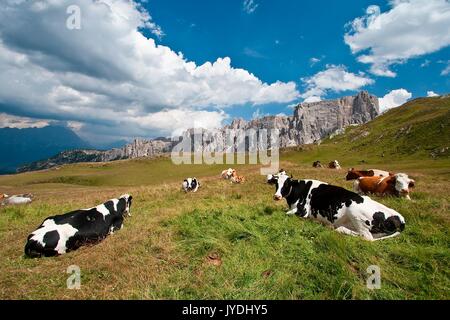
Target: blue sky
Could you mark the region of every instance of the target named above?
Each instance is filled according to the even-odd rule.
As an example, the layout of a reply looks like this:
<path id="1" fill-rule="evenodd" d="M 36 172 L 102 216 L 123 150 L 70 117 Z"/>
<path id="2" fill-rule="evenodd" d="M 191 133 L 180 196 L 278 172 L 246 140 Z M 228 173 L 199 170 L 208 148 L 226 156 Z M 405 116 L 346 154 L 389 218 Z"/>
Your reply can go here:
<path id="1" fill-rule="evenodd" d="M 267 114 L 292 114 L 292 105 L 351 95 L 365 89 L 378 96 L 382 110 L 398 106 L 412 98 L 445 94 L 450 92 L 450 2 L 446 0 L 269 1 L 265 0 L 93 0 L 27 1 L 5 0 L 0 3 L 0 127 L 24 127 L 60 124 L 68 126 L 93 145 L 100 146 L 119 140 L 129 140 L 136 137 L 174 136 L 191 127 L 215 128 L 227 123 L 236 117 L 250 118 Z"/>
<path id="2" fill-rule="evenodd" d="M 177 51 L 181 51 L 187 59 L 195 61 L 199 64 L 214 60 L 218 57 L 229 56 L 233 62 L 233 66 L 248 70 L 265 82 L 284 81 L 295 81 L 302 88 L 301 78 L 312 76 L 325 68 L 327 64 L 344 65 L 352 72 L 368 72 L 368 66 L 356 60 L 349 47 L 344 41 L 344 35 L 348 29 L 345 24 L 362 15 L 370 5 L 378 5 L 382 12 L 389 10 L 388 1 L 365 0 L 338 1 L 334 0 L 300 1 L 284 0 L 275 1 L 265 0 L 255 0 L 257 8 L 250 14 L 243 10 L 243 2 L 238 0 L 226 1 L 199 0 L 195 1 L 161 0 L 148 0 L 144 4 L 152 14 L 153 18 L 161 27 L 166 34 L 157 41 Z M 412 93 L 412 97 L 426 96 L 428 90 L 441 94 L 450 92 L 450 77 L 440 75 L 445 66 L 444 62 L 450 58 L 450 46 L 436 52 L 411 59 L 394 67 L 397 74 L 396 78 L 382 77 L 373 77 L 376 82 L 363 88 L 380 97 L 395 89 L 404 88 Z M 259 106 L 251 108 L 236 107 L 232 112 L 233 116 L 251 117 L 253 112 L 259 108 L 260 112 L 274 114 L 281 112 L 289 114 L 293 111 L 284 103 Z M 330 92 L 325 98 L 337 98 L 352 91 L 342 93 Z M 315 63 L 310 62 L 312 58 L 321 59 Z"/>

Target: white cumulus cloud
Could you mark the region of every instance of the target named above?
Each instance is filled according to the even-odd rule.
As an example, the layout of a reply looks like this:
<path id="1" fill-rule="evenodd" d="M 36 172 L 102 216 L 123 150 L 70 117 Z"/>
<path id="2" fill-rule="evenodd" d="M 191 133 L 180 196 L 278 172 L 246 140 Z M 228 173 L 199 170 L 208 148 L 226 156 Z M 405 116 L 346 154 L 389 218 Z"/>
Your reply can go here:
<path id="1" fill-rule="evenodd" d="M 378 99 L 379 103 L 380 111 L 383 112 L 389 109 L 400 106 L 401 105 L 408 101 L 412 96 L 412 94 L 405 89 L 401 88 L 401 89 L 392 90 L 387 94 L 383 97 Z"/>
<path id="2" fill-rule="evenodd" d="M 391 77 L 395 77 L 396 73 L 390 69 L 391 65 L 402 63 L 409 59 L 431 53 L 450 45 L 450 2 L 446 0 L 392 0 L 390 2 L 391 9 L 383 13 L 378 6 L 372 5 L 367 8 L 366 15 L 357 18 L 348 24 L 350 31 L 344 35 L 345 44 L 349 45 L 353 54 L 359 54 L 358 61 L 371 65 L 371 72 L 376 75 Z"/>
<path id="3" fill-rule="evenodd" d="M 196 123 L 206 127 L 219 126 L 227 116 L 222 110 L 231 105 L 278 103 L 287 103 L 299 98 L 295 82 L 283 82 L 265 83 L 249 71 L 233 67 L 230 57 L 220 57 L 216 60 L 199 65 L 186 59 L 181 52 L 175 52 L 169 47 L 157 44 L 154 39 L 145 37 L 140 30 L 147 29 L 160 38 L 164 32 L 152 19 L 149 13 L 135 1 L 125 0 L 45 0 L 35 1 L 7 0 L 0 3 L 0 112 L 26 117 L 82 123 L 79 134 L 111 137 L 154 136 L 173 132 Z M 66 29 L 67 9 L 69 5 L 79 6 L 81 14 L 81 29 Z"/>
<path id="4" fill-rule="evenodd" d="M 322 99 L 320 97 L 316 96 L 311 96 L 306 98 L 305 98 L 303 102 L 307 103 L 318 102 L 322 101 Z"/>
<path id="5" fill-rule="evenodd" d="M 427 97 L 435 97 L 440 96 L 438 94 L 432 91 L 427 91 Z"/>
<path id="6" fill-rule="evenodd" d="M 347 91 L 353 91 L 358 90 L 367 85 L 374 84 L 373 80 L 367 77 L 362 73 L 357 74 L 347 71 L 346 67 L 341 65 L 338 66 L 334 65 L 327 65 L 327 69 L 321 71 L 310 77 L 302 78 L 303 83 L 305 84 L 306 92 L 302 94 L 303 98 L 308 100 L 307 102 L 319 101 L 319 99 L 328 92 L 335 92 L 337 93 Z"/>

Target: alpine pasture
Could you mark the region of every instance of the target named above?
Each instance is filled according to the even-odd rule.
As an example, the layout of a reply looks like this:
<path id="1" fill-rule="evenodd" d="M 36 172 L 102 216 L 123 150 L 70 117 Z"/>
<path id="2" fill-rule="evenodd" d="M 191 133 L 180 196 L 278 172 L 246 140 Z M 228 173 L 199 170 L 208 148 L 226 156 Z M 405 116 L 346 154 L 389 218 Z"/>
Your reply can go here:
<path id="1" fill-rule="evenodd" d="M 450 299 L 450 271 L 449 226 L 450 162 L 447 150 L 430 157 L 431 152 L 449 141 L 448 99 L 424 113 L 422 103 L 412 102 L 408 108 L 392 110 L 366 125 L 350 128 L 342 135 L 324 141 L 320 144 L 282 150 L 280 166 L 297 179 L 315 179 L 352 189 L 352 181 L 344 181 L 348 167 L 374 168 L 407 173 L 417 181 L 410 201 L 394 197 L 371 197 L 400 212 L 406 218 L 406 228 L 399 237 L 369 243 L 361 238 L 342 235 L 316 222 L 285 214 L 286 201 L 275 202 L 272 198 L 274 190 L 260 173 L 258 165 L 232 165 L 247 178 L 244 184 L 234 184 L 219 178 L 220 172 L 230 165 L 174 165 L 169 157 L 68 165 L 55 170 L 0 176 L 0 192 L 10 194 L 30 192 L 35 195 L 33 203 L 20 206 L 2 206 L 0 213 L 0 298 L 5 299 Z M 25 258 L 23 251 L 27 236 L 48 216 L 93 206 L 125 193 L 133 195 L 132 216 L 126 219 L 123 228 L 96 245 L 86 246 L 58 257 L 34 259 Z M 67 290 L 67 267 L 77 264 L 81 271 L 81 289 Z M 367 267 L 378 265 L 381 271 L 381 289 L 367 289 Z M 181 190 L 182 179 L 195 176 L 201 181 L 201 188 L 195 193 L 186 193 Z M 342 170 L 312 168 L 312 161 L 326 162 L 338 159 Z M 391 124 L 387 122 L 393 117 L 403 120 Z M 411 126 L 407 133 L 400 128 Z M 401 147 L 410 148 L 406 153 Z"/>

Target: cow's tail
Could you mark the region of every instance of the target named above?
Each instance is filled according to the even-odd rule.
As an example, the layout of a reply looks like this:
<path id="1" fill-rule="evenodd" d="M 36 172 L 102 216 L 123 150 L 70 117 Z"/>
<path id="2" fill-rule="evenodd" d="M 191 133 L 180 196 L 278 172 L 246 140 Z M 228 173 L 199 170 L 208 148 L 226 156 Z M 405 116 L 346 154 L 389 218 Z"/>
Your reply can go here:
<path id="1" fill-rule="evenodd" d="M 41 244 L 34 240 L 28 240 L 25 246 L 24 252 L 27 257 L 33 258 L 37 258 L 41 257 L 44 251 L 44 247 Z"/>

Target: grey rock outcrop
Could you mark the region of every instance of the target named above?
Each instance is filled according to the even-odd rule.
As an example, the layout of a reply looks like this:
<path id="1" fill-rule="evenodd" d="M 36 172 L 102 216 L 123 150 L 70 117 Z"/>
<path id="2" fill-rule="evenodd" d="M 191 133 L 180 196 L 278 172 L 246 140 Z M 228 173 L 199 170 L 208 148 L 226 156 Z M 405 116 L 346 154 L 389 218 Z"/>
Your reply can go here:
<path id="1" fill-rule="evenodd" d="M 354 96 L 349 96 L 338 99 L 309 103 L 303 103 L 298 105 L 295 109 L 292 121 L 292 129 L 291 133 L 292 139 L 297 144 L 306 144 L 318 141 L 338 130 L 354 124 L 363 124 L 375 118 L 379 113 L 378 97 L 369 94 L 367 91 L 363 91 Z"/>
<path id="2" fill-rule="evenodd" d="M 322 139 L 350 125 L 356 125 L 365 123 L 375 118 L 379 113 L 378 98 L 365 91 L 361 91 L 356 96 L 348 96 L 337 99 L 310 103 L 301 103 L 295 107 L 292 116 L 268 116 L 248 121 L 241 119 L 234 119 L 230 124 L 215 130 L 191 129 L 184 132 L 181 138 L 193 141 L 195 135 L 203 142 L 197 145 L 193 143 L 191 151 L 221 151 L 228 152 L 234 150 L 238 144 L 244 144 L 246 150 L 255 150 L 260 146 L 252 144 L 247 138 L 228 141 L 230 134 L 238 136 L 238 132 L 262 129 L 267 129 L 270 137 L 270 129 L 279 129 L 279 147 L 283 148 L 304 144 L 317 143 Z M 136 139 L 131 143 L 123 147 L 105 151 L 91 150 L 84 150 L 64 151 L 49 159 L 32 163 L 18 169 L 18 172 L 45 169 L 64 164 L 80 162 L 101 162 L 142 157 L 152 157 L 169 152 L 179 143 L 166 138 L 158 138 L 151 140 Z"/>
<path id="3" fill-rule="evenodd" d="M 259 129 L 279 129 L 279 147 L 284 148 L 304 144 L 317 143 L 322 139 L 350 125 L 357 125 L 365 123 L 375 118 L 379 113 L 378 97 L 369 94 L 367 91 L 362 91 L 355 96 L 349 96 L 336 99 L 310 103 L 301 103 L 295 107 L 293 116 L 269 116 L 249 121 L 238 119 L 233 120 L 231 124 L 217 130 L 210 131 L 196 130 L 196 134 L 203 134 L 207 133 L 208 136 L 204 143 L 193 149 L 197 152 L 203 149 L 207 151 L 219 151 L 224 143 L 229 147 L 222 151 L 229 151 L 230 147 L 227 143 L 227 136 L 238 136 L 240 130 Z M 183 138 L 191 138 L 193 141 L 193 130 L 189 130 L 183 134 Z"/>

